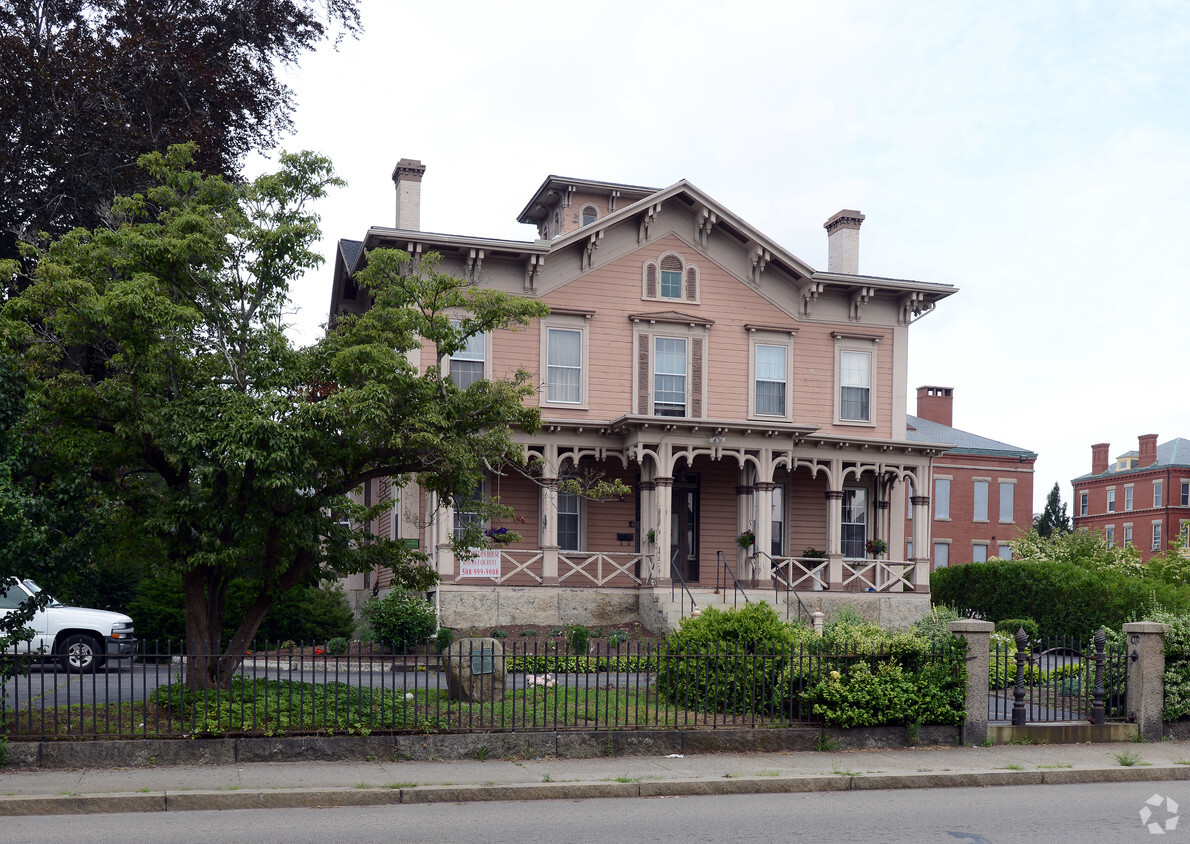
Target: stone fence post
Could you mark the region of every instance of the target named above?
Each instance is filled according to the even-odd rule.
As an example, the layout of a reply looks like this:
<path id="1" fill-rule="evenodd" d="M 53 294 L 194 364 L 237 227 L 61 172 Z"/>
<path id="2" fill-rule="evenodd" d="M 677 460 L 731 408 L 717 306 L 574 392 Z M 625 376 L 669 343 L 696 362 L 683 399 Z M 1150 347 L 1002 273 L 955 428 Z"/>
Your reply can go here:
<path id="1" fill-rule="evenodd" d="M 965 697 L 965 717 L 960 736 L 961 742 L 966 745 L 980 745 L 988 738 L 988 712 L 990 656 L 990 636 L 996 627 L 992 622 L 968 619 L 962 619 L 947 623 L 948 631 L 967 640 L 966 666 L 967 670 L 967 681 Z"/>
<path id="2" fill-rule="evenodd" d="M 1148 741 L 1161 741 L 1163 734 L 1164 672 L 1165 668 L 1164 649 L 1164 636 L 1168 631 L 1167 625 L 1156 622 L 1136 622 L 1124 624 L 1123 628 L 1126 638 L 1127 658 L 1126 715 L 1137 724 L 1140 737 Z"/>

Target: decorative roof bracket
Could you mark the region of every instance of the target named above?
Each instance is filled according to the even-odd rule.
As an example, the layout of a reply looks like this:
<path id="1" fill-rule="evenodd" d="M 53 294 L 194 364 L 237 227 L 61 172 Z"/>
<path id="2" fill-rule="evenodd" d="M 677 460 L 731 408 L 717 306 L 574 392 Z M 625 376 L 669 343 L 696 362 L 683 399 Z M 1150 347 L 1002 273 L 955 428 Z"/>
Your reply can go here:
<path id="1" fill-rule="evenodd" d="M 695 213 L 695 237 L 701 248 L 706 249 L 709 237 L 715 225 L 718 221 L 716 213 L 704 206 L 697 206 Z"/>
<path id="2" fill-rule="evenodd" d="M 482 270 L 482 265 L 484 258 L 484 250 L 473 248 L 469 250 L 469 255 L 466 262 L 466 278 L 472 281 L 477 281 Z"/>
<path id="3" fill-rule="evenodd" d="M 772 260 L 772 256 L 771 251 L 754 241 L 750 241 L 747 248 L 751 265 L 751 278 L 753 286 L 759 286 L 762 275 L 768 262 Z"/>
<path id="4" fill-rule="evenodd" d="M 544 263 L 545 259 L 545 255 L 530 255 L 527 259 L 525 267 L 524 290 L 531 293 L 536 291 L 536 282 Z"/>
<path id="5" fill-rule="evenodd" d="M 638 233 L 638 243 L 643 243 L 647 241 L 649 236 L 649 229 L 655 221 L 661 210 L 661 203 L 656 203 L 649 206 L 645 211 L 641 219 L 640 226 Z"/>
<path id="6" fill-rule="evenodd" d="M 604 230 L 600 229 L 587 237 L 587 242 L 581 256 L 581 260 L 580 267 L 583 272 L 592 269 L 594 252 L 598 248 L 599 242 L 604 236 Z"/>
<path id="7" fill-rule="evenodd" d="M 861 312 L 863 308 L 875 294 L 875 287 L 861 286 L 852 289 L 850 298 L 849 319 L 857 322 L 861 320 Z"/>
<path id="8" fill-rule="evenodd" d="M 799 294 L 801 298 L 801 315 L 810 318 L 813 304 L 817 301 L 819 294 L 823 291 L 825 286 L 823 282 L 816 282 L 812 281 L 799 288 Z"/>

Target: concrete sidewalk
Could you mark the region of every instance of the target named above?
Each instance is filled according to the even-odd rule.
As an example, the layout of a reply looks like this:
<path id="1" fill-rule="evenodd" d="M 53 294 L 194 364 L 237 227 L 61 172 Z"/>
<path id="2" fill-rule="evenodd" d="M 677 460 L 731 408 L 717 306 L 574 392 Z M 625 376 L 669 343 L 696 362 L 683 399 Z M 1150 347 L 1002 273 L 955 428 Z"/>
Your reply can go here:
<path id="1" fill-rule="evenodd" d="M 373 762 L 293 762 L 94 769 L 0 769 L 0 815 L 66 814 L 293 807 L 313 807 L 492 800 L 573 799 L 757 793 L 1178 780 L 1190 780 L 1190 742 L 1067 745 L 1018 745 L 820 752 L 813 751 L 563 759 L 559 758 Z"/>

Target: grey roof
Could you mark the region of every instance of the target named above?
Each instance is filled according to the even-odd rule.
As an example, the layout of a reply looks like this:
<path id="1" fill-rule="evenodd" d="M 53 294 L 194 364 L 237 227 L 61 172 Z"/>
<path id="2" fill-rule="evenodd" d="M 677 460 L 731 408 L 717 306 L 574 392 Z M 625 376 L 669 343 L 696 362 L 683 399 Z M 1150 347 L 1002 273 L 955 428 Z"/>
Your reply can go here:
<path id="1" fill-rule="evenodd" d="M 344 239 L 340 239 L 338 243 L 339 250 L 342 256 L 343 264 L 349 271 L 353 269 L 357 258 L 363 246 L 363 241 Z"/>
<path id="2" fill-rule="evenodd" d="M 1032 451 L 931 421 L 917 416 L 907 415 L 907 427 L 906 438 L 912 442 L 953 443 L 955 447 L 950 452 L 976 454 L 1001 454 L 1022 457 L 1037 457 L 1036 453 Z"/>
<path id="3" fill-rule="evenodd" d="M 1181 466 L 1190 467 L 1190 439 L 1182 438 L 1175 438 L 1167 442 L 1157 445 L 1156 452 L 1156 461 L 1153 465 L 1149 466 L 1117 470 L 1114 462 L 1109 465 L 1108 470 L 1100 474 L 1088 473 L 1077 477 L 1072 480 L 1077 481 L 1091 478 L 1134 473 L 1146 471 L 1159 467 Z M 1140 456 L 1138 451 L 1130 451 L 1115 459 Z"/>

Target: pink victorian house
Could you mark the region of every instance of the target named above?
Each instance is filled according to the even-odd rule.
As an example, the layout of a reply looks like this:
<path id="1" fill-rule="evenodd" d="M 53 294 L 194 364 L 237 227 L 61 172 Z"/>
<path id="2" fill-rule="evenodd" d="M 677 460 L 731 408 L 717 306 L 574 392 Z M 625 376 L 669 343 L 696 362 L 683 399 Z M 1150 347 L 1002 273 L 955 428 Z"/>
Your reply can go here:
<path id="1" fill-rule="evenodd" d="M 376 528 L 416 543 L 430 555 L 442 579 L 439 596 L 445 615 L 488 592 L 518 593 L 523 607 L 556 600 L 543 587 L 585 588 L 595 593 L 673 594 L 675 583 L 691 590 L 740 585 L 807 592 L 928 592 L 929 556 L 906 558 L 906 548 L 929 550 L 931 463 L 949 444 L 910 440 L 906 433 L 908 337 L 911 325 L 956 290 L 948 285 L 858 274 L 858 240 L 863 214 L 842 210 L 827 221 L 828 269 L 817 271 L 685 180 L 664 189 L 549 176 L 529 199 L 518 220 L 536 227 L 537 240 L 515 241 L 420 232 L 421 162 L 404 159 L 396 167 L 397 225 L 370 229 L 363 240 L 339 242 L 330 314 L 365 309 L 351 278 L 375 247 L 441 253 L 443 271 L 549 304 L 552 313 L 527 330 L 486 335 L 447 363 L 456 381 L 509 374 L 522 367 L 539 373 L 542 430 L 518 436 L 542 466 L 541 478 L 492 475 L 482 491 L 515 508 L 516 520 L 505 525 L 523 538 L 476 561 L 457 561 L 447 541 L 456 525 L 475 516 L 411 487 L 395 490 L 382 481 L 362 493 L 371 501 L 394 500 L 392 516 Z M 621 479 L 633 492 L 619 500 L 594 502 L 559 491 L 557 481 L 575 473 Z M 360 592 L 388 585 L 382 570 L 347 584 Z M 737 538 L 750 532 L 755 543 L 743 548 Z M 918 514 L 905 536 L 907 508 Z"/>

